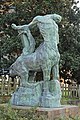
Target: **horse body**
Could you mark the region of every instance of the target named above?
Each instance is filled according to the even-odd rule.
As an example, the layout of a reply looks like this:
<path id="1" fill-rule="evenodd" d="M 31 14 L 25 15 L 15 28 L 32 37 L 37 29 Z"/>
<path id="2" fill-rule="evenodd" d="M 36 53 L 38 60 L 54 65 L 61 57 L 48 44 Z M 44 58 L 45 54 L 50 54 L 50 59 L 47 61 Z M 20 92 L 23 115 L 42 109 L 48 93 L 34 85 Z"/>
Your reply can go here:
<path id="1" fill-rule="evenodd" d="M 41 43 L 41 45 L 37 48 L 35 52 L 28 55 L 21 56 L 15 61 L 16 62 L 12 64 L 12 70 L 15 74 L 16 71 L 18 75 L 21 76 L 22 80 L 21 84 L 23 84 L 21 85 L 25 84 L 27 81 L 28 83 L 29 73 L 30 70 L 35 71 L 43 71 L 44 82 L 45 81 L 47 80 L 48 82 L 50 79 L 51 68 L 52 70 L 53 68 L 54 79 L 58 79 L 59 75 L 57 74 L 59 74 L 58 67 L 60 56 L 59 52 L 57 51 L 59 50 L 55 50 L 53 46 L 53 45 L 50 44 L 49 46 L 48 42 L 43 41 L 45 42 Z M 57 44 L 56 45 L 57 47 Z"/>
<path id="2" fill-rule="evenodd" d="M 29 55 L 25 56 L 23 56 L 23 60 L 25 65 L 28 70 L 35 70 L 44 69 L 42 68 L 46 67 L 47 62 L 48 63 L 52 65 L 50 66 L 54 66 L 58 61 L 59 63 L 59 56 L 60 58 L 58 50 L 57 52 L 53 49 L 54 48 L 50 46 L 52 45 L 48 46 L 50 45 L 46 45 L 48 44 L 44 42 L 44 43 L 40 45 L 38 49 L 33 53 Z"/>

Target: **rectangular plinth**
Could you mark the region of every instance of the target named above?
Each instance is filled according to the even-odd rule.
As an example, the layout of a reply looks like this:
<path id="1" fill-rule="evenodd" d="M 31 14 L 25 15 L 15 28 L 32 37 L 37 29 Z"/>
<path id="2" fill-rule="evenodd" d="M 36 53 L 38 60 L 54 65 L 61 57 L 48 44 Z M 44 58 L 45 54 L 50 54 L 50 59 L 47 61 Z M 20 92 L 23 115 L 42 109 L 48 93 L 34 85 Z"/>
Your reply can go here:
<path id="1" fill-rule="evenodd" d="M 37 112 L 41 115 L 46 115 L 47 116 L 47 120 L 54 120 L 55 118 L 66 117 L 70 117 L 68 116 L 73 117 L 74 117 L 80 114 L 79 111 L 79 107 L 78 106 L 70 105 L 62 105 L 61 107 L 57 108 L 45 108 L 37 107 Z M 32 107 L 28 107 L 24 106 L 26 107 L 22 106 L 11 106 L 15 109 L 28 109 Z"/>
<path id="2" fill-rule="evenodd" d="M 69 117 L 73 117 L 73 118 L 78 115 L 79 115 L 79 107 L 78 106 L 65 105 L 63 106 L 59 107 L 61 108 L 40 108 L 37 110 L 43 114 L 45 114 L 46 113 L 48 117 L 48 120 L 54 120 L 55 118 L 66 117 L 66 118 Z"/>

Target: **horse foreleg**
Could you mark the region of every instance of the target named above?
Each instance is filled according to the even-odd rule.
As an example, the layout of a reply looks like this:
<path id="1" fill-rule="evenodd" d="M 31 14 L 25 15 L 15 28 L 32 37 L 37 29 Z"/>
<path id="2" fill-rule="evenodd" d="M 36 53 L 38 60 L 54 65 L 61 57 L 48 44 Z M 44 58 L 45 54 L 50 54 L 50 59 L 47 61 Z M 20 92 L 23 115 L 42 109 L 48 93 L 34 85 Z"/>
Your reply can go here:
<path id="1" fill-rule="evenodd" d="M 53 80 L 59 80 L 59 65 L 58 64 L 52 67 Z"/>
<path id="2" fill-rule="evenodd" d="M 21 77 L 20 86 L 26 86 L 26 85 L 28 81 L 28 73 L 24 73 L 26 74 L 22 74 Z"/>
<path id="3" fill-rule="evenodd" d="M 47 67 L 49 68 L 43 69 L 43 80 L 44 78 L 43 90 L 44 92 L 49 93 L 49 83 L 51 70 L 51 67 Z"/>
<path id="4" fill-rule="evenodd" d="M 28 80 L 28 72 L 27 68 L 26 68 L 24 63 L 23 62 L 21 63 L 22 67 L 21 65 L 22 68 L 20 72 L 21 79 L 20 84 L 21 86 L 25 86 L 27 84 Z"/>

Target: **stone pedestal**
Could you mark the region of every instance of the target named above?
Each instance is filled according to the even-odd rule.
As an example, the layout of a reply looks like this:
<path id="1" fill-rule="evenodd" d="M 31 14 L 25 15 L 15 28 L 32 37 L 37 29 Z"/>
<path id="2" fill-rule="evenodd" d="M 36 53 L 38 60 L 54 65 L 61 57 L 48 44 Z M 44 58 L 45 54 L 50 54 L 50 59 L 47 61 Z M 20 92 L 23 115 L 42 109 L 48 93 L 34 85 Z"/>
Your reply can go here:
<path id="1" fill-rule="evenodd" d="M 66 105 L 62 105 L 61 107 L 57 108 L 43 108 L 39 107 L 35 109 L 37 109 L 36 113 L 37 111 L 39 114 L 40 115 L 46 115 L 47 119 L 45 120 L 53 120 L 57 118 L 64 118 L 64 120 L 69 117 L 73 117 L 74 118 L 76 116 L 80 115 L 79 111 L 79 107 L 78 106 Z M 32 107 L 20 106 L 14 106 L 13 104 L 12 108 L 15 109 L 20 109 L 27 110 L 31 108 Z"/>
<path id="2" fill-rule="evenodd" d="M 79 107 L 78 106 L 64 105 L 58 108 L 40 108 L 39 107 L 38 112 L 40 112 L 40 114 L 46 114 L 48 119 L 49 120 L 53 120 L 57 118 L 64 118 L 64 120 L 69 117 L 73 117 L 74 119 L 74 117 L 79 115 Z"/>

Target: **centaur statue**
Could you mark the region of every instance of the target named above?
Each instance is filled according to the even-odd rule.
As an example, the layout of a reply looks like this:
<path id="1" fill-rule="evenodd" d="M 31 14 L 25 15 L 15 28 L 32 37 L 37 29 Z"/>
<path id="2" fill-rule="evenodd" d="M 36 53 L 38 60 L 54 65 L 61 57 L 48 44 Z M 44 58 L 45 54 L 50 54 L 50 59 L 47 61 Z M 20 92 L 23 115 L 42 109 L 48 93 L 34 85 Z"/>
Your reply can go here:
<path id="1" fill-rule="evenodd" d="M 32 21 L 32 22 L 27 25 L 17 26 L 14 24 L 12 24 L 12 28 L 19 31 L 19 33 L 24 35 L 26 37 L 23 37 L 22 40 L 25 38 L 23 51 L 20 57 L 11 65 L 10 70 L 10 74 L 17 73 L 21 78 L 21 82 L 20 86 L 23 87 L 27 87 L 25 86 L 30 85 L 29 80 L 29 71 L 31 71 L 31 70 L 36 72 L 38 71 L 42 71 L 43 73 L 43 77 L 42 92 L 41 101 L 41 106 L 47 107 L 54 107 L 53 102 L 49 104 L 50 101 L 54 99 L 54 93 L 56 97 L 57 92 L 52 93 L 52 92 L 54 88 L 50 89 L 52 82 L 51 81 L 49 85 L 51 70 L 52 70 L 53 77 L 53 81 L 58 81 L 55 83 L 59 84 L 58 80 L 59 78 L 59 64 L 60 56 L 57 45 L 59 42 L 58 25 L 56 23 L 61 21 L 62 17 L 60 15 L 56 14 L 47 14 L 49 15 L 40 16 L 36 16 Z M 35 51 L 34 52 L 35 46 L 35 41 L 29 29 L 33 27 L 37 25 L 43 38 L 43 41 Z M 57 91 L 60 92 L 60 86 L 58 85 Z M 47 103 L 43 103 L 44 99 L 46 102 Z M 48 101 L 49 106 L 47 104 Z M 58 94 L 62 95 L 59 93 L 58 93 Z M 25 43 L 26 42 L 28 43 Z"/>

